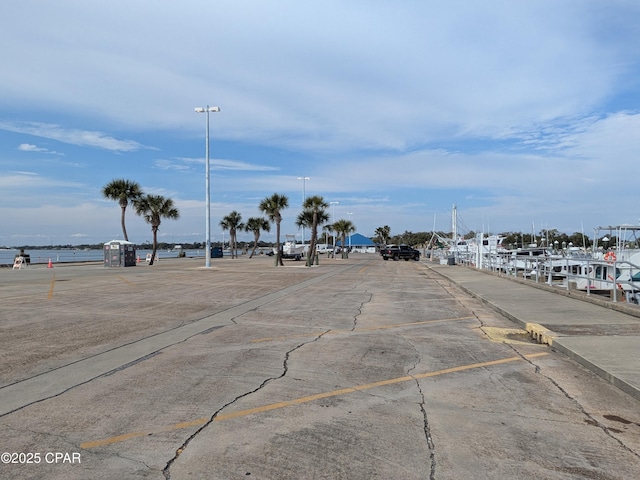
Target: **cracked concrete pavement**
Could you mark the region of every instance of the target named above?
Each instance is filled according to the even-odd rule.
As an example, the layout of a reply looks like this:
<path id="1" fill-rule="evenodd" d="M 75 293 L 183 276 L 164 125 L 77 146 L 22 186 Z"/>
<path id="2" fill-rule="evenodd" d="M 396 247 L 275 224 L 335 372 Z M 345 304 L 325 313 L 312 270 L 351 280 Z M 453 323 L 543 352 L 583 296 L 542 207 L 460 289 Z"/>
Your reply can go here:
<path id="1" fill-rule="evenodd" d="M 307 268 L 292 261 L 277 269 L 269 258 L 225 260 L 204 271 L 191 259 L 160 262 L 156 265 L 114 270 L 88 266 L 18 272 L 19 277 L 0 271 L 0 295 L 21 301 L 0 308 L 2 335 L 0 400 L 22 398 L 23 406 L 7 408 L 0 418 L 2 449 L 7 452 L 79 452 L 81 464 L 0 464 L 0 478 L 151 478 L 158 479 L 209 478 L 312 479 L 607 478 L 630 478 L 640 467 L 640 419 L 637 401 L 559 353 L 532 342 L 508 320 L 417 262 L 384 262 L 376 255 L 353 255 L 347 260 L 321 260 L 319 267 Z M 124 354 L 131 344 L 144 344 L 135 359 Z M 37 386 L 16 396 L 16 385 L 32 381 Z M 76 377 L 65 368 L 81 365 Z M 44 388 L 35 379 L 50 378 Z"/>

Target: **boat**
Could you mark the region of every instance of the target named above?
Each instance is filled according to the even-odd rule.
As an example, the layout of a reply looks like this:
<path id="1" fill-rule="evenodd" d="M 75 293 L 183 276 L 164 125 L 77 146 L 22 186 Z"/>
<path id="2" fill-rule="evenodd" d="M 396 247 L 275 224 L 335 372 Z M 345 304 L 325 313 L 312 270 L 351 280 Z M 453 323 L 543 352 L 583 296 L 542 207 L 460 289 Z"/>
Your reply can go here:
<path id="1" fill-rule="evenodd" d="M 305 256 L 306 250 L 308 248 L 308 244 L 298 243 L 296 241 L 295 235 L 285 235 L 285 243 L 281 246 L 282 258 L 299 260 Z M 278 253 L 277 252 L 276 248 L 274 248 L 274 254 Z"/>

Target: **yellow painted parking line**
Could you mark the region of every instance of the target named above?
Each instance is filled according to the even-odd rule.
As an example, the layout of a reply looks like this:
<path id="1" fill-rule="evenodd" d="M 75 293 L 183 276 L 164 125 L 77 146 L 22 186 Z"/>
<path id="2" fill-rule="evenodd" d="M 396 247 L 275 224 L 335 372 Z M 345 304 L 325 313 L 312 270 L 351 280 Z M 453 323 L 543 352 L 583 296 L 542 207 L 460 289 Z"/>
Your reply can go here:
<path id="1" fill-rule="evenodd" d="M 339 396 L 385 386 L 411 381 L 475 369 L 488 367 L 549 355 L 548 351 L 534 354 L 506 358 L 490 361 L 459 366 L 420 374 L 410 375 L 374 382 L 367 384 L 330 391 L 286 401 L 278 402 L 258 407 L 217 415 L 213 421 L 223 421 L 307 403 L 321 399 Z M 89 449 L 112 444 L 158 433 L 203 425 L 212 419 L 205 417 L 196 420 L 174 424 L 157 430 L 153 432 L 133 432 L 104 439 L 81 443 L 79 448 Z"/>
<path id="2" fill-rule="evenodd" d="M 52 299 L 54 290 L 55 280 L 55 273 L 53 273 L 47 298 L 50 299 Z"/>
<path id="3" fill-rule="evenodd" d="M 127 279 L 117 274 L 114 274 L 115 276 L 124 282 L 130 285 L 136 285 L 132 282 L 131 282 Z"/>
<path id="4" fill-rule="evenodd" d="M 88 449 L 110 444 L 117 443 L 131 439 L 149 435 L 149 433 L 145 432 L 133 432 L 113 437 L 108 439 L 82 443 L 80 446 L 81 448 Z"/>
<path id="5" fill-rule="evenodd" d="M 477 317 L 471 316 L 467 316 L 465 317 L 460 317 L 413 322 L 378 326 L 374 327 L 364 327 L 366 328 L 358 327 L 355 331 L 343 329 L 341 330 L 332 330 L 328 332 L 312 332 L 305 334 L 290 335 L 278 337 L 265 337 L 251 340 L 251 343 L 258 343 L 278 340 L 282 340 L 296 338 L 300 338 L 312 336 L 317 336 L 322 334 L 327 335 L 342 333 L 353 333 L 364 332 L 388 329 L 429 324 L 444 322 L 466 320 L 474 319 Z"/>

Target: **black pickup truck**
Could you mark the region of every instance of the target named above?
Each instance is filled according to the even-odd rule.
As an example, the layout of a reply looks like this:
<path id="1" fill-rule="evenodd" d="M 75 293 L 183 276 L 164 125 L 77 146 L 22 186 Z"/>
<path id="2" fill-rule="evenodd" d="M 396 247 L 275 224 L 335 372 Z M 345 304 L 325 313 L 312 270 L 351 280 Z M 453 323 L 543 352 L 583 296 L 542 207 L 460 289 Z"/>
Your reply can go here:
<path id="1" fill-rule="evenodd" d="M 420 252 L 412 247 L 405 245 L 389 245 L 380 249 L 380 254 L 386 262 L 390 258 L 396 261 L 402 259 L 406 261 L 413 260 L 418 261 L 420 258 Z"/>

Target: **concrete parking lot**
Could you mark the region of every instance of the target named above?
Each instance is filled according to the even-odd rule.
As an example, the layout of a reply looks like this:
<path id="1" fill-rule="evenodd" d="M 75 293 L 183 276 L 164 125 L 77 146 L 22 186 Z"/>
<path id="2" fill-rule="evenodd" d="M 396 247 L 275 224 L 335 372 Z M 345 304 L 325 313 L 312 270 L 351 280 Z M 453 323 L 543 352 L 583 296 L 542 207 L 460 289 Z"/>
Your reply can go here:
<path id="1" fill-rule="evenodd" d="M 301 262 L 285 261 L 285 267 L 274 267 L 272 257 L 221 259 L 205 270 L 200 259 L 165 259 L 151 267 L 105 268 L 101 265 L 75 265 L 0 271 L 0 417 L 2 450 L 8 455 L 0 466 L 0 478 L 136 478 L 291 479 L 628 478 L 640 468 L 640 420 L 637 401 L 550 347 L 532 342 L 521 328 L 419 262 L 383 262 L 378 255 L 352 254 L 348 260 L 320 258 L 320 265 L 308 268 Z"/>

